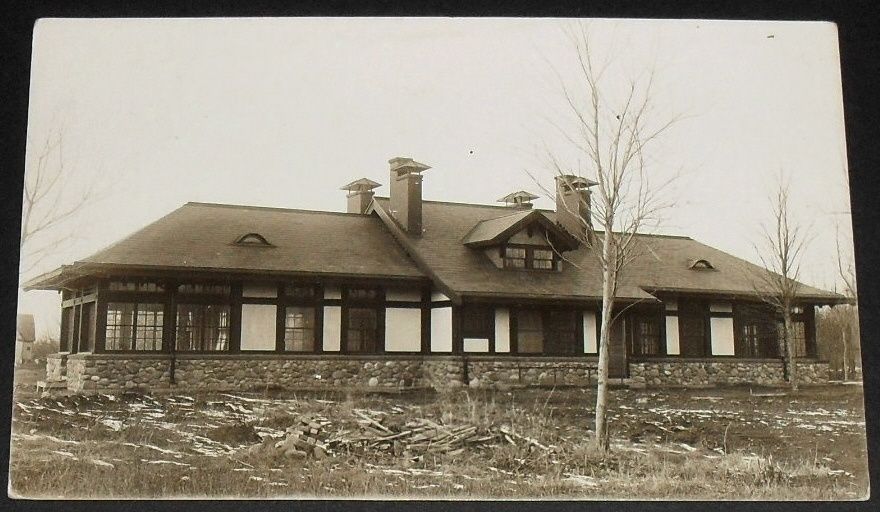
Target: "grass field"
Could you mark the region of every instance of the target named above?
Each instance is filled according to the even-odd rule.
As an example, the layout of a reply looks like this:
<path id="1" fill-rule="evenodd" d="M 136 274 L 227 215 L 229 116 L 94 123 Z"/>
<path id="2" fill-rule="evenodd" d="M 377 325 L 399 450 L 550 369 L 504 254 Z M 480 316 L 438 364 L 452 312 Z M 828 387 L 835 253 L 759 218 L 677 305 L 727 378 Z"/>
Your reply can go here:
<path id="1" fill-rule="evenodd" d="M 743 388 L 650 391 L 621 389 L 612 392 L 611 416 L 612 452 L 594 452 L 589 442 L 595 391 L 580 389 L 526 389 L 500 392 L 461 390 L 452 393 L 360 394 L 270 392 L 258 393 L 163 395 L 134 394 L 29 398 L 19 394 L 14 407 L 10 483 L 12 496 L 35 498 L 311 497 L 451 498 L 676 499 L 755 499 L 810 500 L 861 499 L 867 496 L 868 484 L 862 389 L 859 385 L 806 387 L 797 393 Z M 354 409 L 369 409 L 391 427 L 419 417 L 448 425 L 471 425 L 486 433 L 501 425 L 541 443 L 546 449 L 504 438 L 448 453 L 418 453 L 348 447 L 323 458 L 289 458 L 270 448 L 302 414 L 322 414 L 339 433 L 358 430 Z"/>

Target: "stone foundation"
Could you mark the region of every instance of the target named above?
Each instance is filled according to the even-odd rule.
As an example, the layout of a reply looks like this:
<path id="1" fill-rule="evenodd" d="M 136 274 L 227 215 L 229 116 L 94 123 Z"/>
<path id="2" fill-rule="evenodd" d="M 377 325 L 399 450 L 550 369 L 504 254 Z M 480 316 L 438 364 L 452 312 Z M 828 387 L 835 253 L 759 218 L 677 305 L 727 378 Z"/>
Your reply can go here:
<path id="1" fill-rule="evenodd" d="M 46 380 L 51 381 L 57 381 L 62 379 L 66 374 L 66 364 L 68 356 L 68 353 L 55 353 L 47 356 L 46 363 Z"/>
<path id="2" fill-rule="evenodd" d="M 461 356 L 388 354 L 377 356 L 327 354 L 319 355 L 289 354 L 177 354 L 173 362 L 175 383 L 171 384 L 172 358 L 166 354 L 51 354 L 47 359 L 47 379 L 56 380 L 66 373 L 68 389 L 75 392 L 138 390 L 254 390 L 270 388 L 303 389 L 355 389 L 398 390 L 418 388 L 448 389 L 467 385 L 476 388 L 501 389 L 538 385 L 547 386 L 588 386 L 596 384 L 596 357 L 540 357 L 475 355 Z M 771 386 L 784 384 L 782 361 L 765 359 L 691 360 L 667 358 L 629 363 L 629 384 L 634 387 L 699 386 L 754 384 Z M 828 362 L 802 361 L 798 363 L 800 382 L 805 385 L 828 382 Z"/>
<path id="3" fill-rule="evenodd" d="M 762 359 L 738 359 L 720 360 L 698 359 L 693 360 L 683 359 L 664 359 L 666 360 L 631 362 L 629 366 L 631 387 L 689 386 L 693 387 L 723 385 L 752 384 L 771 386 L 785 385 L 783 361 Z M 799 382 L 803 384 L 819 384 L 828 382 L 828 363 L 817 361 L 799 361 L 797 365 Z"/>

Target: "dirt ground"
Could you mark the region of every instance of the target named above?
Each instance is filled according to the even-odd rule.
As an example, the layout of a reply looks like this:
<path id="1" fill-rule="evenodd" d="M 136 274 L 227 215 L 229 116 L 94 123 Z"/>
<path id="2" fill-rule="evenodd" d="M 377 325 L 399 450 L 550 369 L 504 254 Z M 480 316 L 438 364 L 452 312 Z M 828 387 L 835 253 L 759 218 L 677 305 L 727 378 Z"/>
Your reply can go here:
<path id="1" fill-rule="evenodd" d="M 665 499 L 861 499 L 867 496 L 867 462 L 862 387 L 853 384 L 803 388 L 797 393 L 776 389 L 731 388 L 664 390 L 613 390 L 610 411 L 611 453 L 596 452 L 590 442 L 595 390 L 534 388 L 506 391 L 459 390 L 451 393 L 416 392 L 396 394 L 295 393 L 291 392 L 67 396 L 38 398 L 19 394 L 14 407 L 10 474 L 12 495 L 27 497 L 243 497 L 528 498 L 545 497 L 572 499 L 636 498 Z M 340 437 L 365 428 L 355 412 L 367 410 L 396 433 L 410 420 L 424 418 L 442 425 L 470 425 L 493 440 L 450 453 L 413 453 L 348 445 L 331 450 L 326 458 L 289 458 L 270 449 L 302 415 L 320 415 Z M 513 440 L 491 434 L 501 425 L 519 434 Z M 538 444 L 518 441 L 527 438 Z"/>

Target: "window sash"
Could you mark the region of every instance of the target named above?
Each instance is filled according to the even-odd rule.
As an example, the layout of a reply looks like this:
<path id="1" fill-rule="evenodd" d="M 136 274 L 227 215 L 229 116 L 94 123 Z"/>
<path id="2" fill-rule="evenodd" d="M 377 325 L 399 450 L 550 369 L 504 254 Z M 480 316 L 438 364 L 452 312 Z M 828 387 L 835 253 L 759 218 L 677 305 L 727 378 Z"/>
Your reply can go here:
<path id="1" fill-rule="evenodd" d="M 164 305 L 160 303 L 133 303 L 111 302 L 107 304 L 104 351 L 162 351 L 164 320 Z"/>
<path id="2" fill-rule="evenodd" d="M 371 308 L 348 308 L 348 319 L 346 343 L 346 351 L 352 353 L 373 353 L 378 351 L 378 310 Z"/>
<path id="3" fill-rule="evenodd" d="M 315 344 L 315 308 L 309 307 L 287 307 L 285 313 L 284 346 L 284 351 L 310 352 L 314 350 Z"/>
<path id="4" fill-rule="evenodd" d="M 179 304 L 177 310 L 177 330 L 175 338 L 176 347 L 177 351 L 225 351 L 229 350 L 230 318 L 230 305 L 202 304 Z"/>

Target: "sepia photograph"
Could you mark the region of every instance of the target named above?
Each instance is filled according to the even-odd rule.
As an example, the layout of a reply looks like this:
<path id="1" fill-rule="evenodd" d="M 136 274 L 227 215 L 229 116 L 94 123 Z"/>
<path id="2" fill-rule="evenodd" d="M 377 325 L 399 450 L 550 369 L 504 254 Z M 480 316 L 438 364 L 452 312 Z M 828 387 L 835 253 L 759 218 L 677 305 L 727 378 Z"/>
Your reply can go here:
<path id="1" fill-rule="evenodd" d="M 8 493 L 12 499 L 698 500 L 853 501 L 870 498 L 859 316 L 838 31 L 831 22 L 537 18 L 43 18 L 34 25 L 21 217 Z"/>

